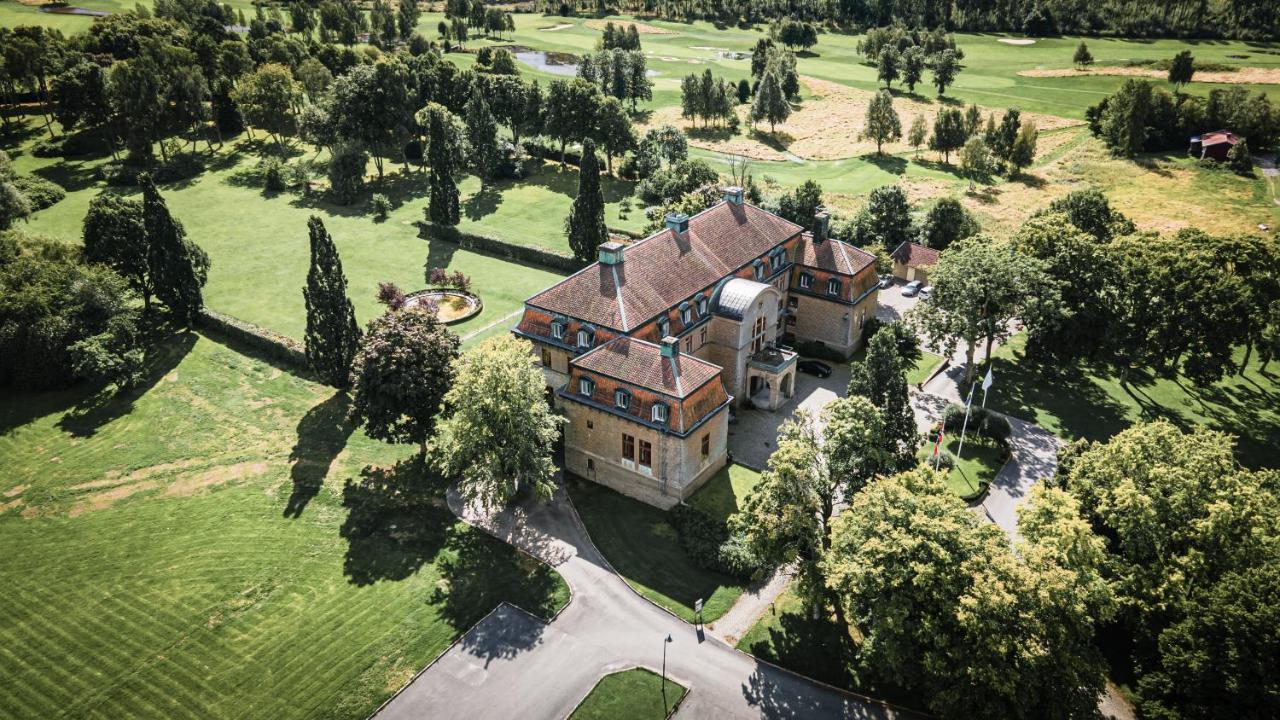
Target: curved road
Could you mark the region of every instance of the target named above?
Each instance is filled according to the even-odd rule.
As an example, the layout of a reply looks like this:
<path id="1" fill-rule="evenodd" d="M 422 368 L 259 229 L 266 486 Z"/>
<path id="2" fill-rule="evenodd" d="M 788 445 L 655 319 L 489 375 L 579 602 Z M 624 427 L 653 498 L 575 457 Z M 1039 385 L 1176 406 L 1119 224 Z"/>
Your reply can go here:
<path id="1" fill-rule="evenodd" d="M 658 671 L 663 663 L 663 640 L 668 636 L 666 666 L 667 676 L 690 690 L 677 715 L 690 718 L 837 718 L 882 719 L 917 717 L 911 713 L 831 688 L 756 660 L 677 618 L 634 593 L 613 570 L 591 542 L 562 487 L 550 504 L 524 504 L 489 514 L 476 507 L 465 507 L 456 493 L 449 492 L 449 506 L 458 516 L 553 565 L 568 582 L 574 597 L 550 624 L 505 604 L 481 621 L 373 716 L 379 720 L 442 718 L 565 718 L 604 674 L 639 665 Z"/>

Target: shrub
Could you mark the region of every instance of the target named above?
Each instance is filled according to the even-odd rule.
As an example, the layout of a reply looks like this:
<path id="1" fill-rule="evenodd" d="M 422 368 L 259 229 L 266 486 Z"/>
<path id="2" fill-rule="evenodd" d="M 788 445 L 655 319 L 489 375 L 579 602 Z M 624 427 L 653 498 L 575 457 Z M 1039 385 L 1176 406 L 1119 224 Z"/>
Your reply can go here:
<path id="1" fill-rule="evenodd" d="M 28 175 L 15 177 L 12 184 L 25 196 L 32 211 L 40 210 L 48 207 L 65 198 L 66 192 L 61 186 L 38 176 Z"/>
<path id="2" fill-rule="evenodd" d="M 342 143 L 334 147 L 327 172 L 331 190 L 337 199 L 344 204 L 351 204 L 363 190 L 365 185 L 365 172 L 369 159 L 369 155 L 362 146 L 352 143 Z"/>
<path id="3" fill-rule="evenodd" d="M 976 406 L 970 409 L 968 430 L 981 436 L 995 441 L 1006 446 L 1012 434 L 1012 428 L 1008 419 L 1001 415 L 980 406 Z M 956 404 L 950 404 L 944 413 L 943 422 L 947 433 L 960 433 L 964 425 L 965 410 L 963 406 Z"/>
<path id="4" fill-rule="evenodd" d="M 427 275 L 427 281 L 429 285 L 436 286 L 446 286 L 449 282 L 449 275 L 447 269 L 436 267 L 438 268 L 428 268 Z"/>
<path id="5" fill-rule="evenodd" d="M 763 568 L 763 564 L 751 550 L 742 536 L 733 535 L 724 523 L 691 506 L 679 505 L 670 511 L 671 519 L 677 530 L 682 548 L 691 561 L 700 568 L 714 571 L 744 581 L 749 581 Z"/>
<path id="6" fill-rule="evenodd" d="M 377 193 L 372 196 L 370 203 L 373 212 L 376 218 L 380 220 L 385 220 L 389 214 L 392 207 L 391 201 L 383 194 Z"/>
<path id="7" fill-rule="evenodd" d="M 637 187 L 637 194 L 646 202 L 653 205 L 659 205 L 671 202 L 702 187 L 718 182 L 720 176 L 707 162 L 698 159 L 684 160 L 669 168 L 657 171 L 639 183 Z"/>
<path id="8" fill-rule="evenodd" d="M 405 303 L 406 297 L 402 290 L 393 282 L 380 282 L 377 297 L 378 302 L 385 305 L 391 310 L 399 310 Z"/>
<path id="9" fill-rule="evenodd" d="M 263 185 L 265 190 L 269 192 L 282 192 L 286 190 L 287 186 L 285 176 L 285 164 L 278 158 L 271 157 L 264 160 L 261 164 Z"/>

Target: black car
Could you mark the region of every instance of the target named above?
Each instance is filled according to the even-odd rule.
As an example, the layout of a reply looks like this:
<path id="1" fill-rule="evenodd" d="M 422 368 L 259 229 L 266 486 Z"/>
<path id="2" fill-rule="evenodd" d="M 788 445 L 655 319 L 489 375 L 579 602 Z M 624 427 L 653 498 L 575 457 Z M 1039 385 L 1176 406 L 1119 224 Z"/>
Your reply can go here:
<path id="1" fill-rule="evenodd" d="M 821 378 L 826 378 L 830 376 L 832 372 L 831 366 L 816 360 L 802 360 L 797 365 L 798 371 Z"/>

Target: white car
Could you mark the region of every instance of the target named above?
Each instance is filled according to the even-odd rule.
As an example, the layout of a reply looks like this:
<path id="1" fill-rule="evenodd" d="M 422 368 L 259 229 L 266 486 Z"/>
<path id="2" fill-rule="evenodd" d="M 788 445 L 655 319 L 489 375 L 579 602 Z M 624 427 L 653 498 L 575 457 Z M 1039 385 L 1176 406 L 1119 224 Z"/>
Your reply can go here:
<path id="1" fill-rule="evenodd" d="M 914 297 L 920 292 L 923 285 L 922 281 L 912 281 L 903 287 L 900 294 L 905 297 Z"/>
<path id="2" fill-rule="evenodd" d="M 921 300 L 928 300 L 931 294 L 932 289 L 932 285 L 927 285 L 920 289 L 919 293 L 918 293 Z"/>

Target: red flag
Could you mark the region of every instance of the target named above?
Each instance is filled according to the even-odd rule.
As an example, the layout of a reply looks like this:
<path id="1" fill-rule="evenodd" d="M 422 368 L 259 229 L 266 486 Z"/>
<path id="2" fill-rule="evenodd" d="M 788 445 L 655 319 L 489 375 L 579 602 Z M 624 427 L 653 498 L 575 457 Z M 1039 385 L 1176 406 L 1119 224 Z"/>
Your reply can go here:
<path id="1" fill-rule="evenodd" d="M 933 457 L 936 458 L 939 454 L 942 441 L 943 443 L 944 434 L 944 430 L 940 428 L 939 434 L 933 452 Z"/>

